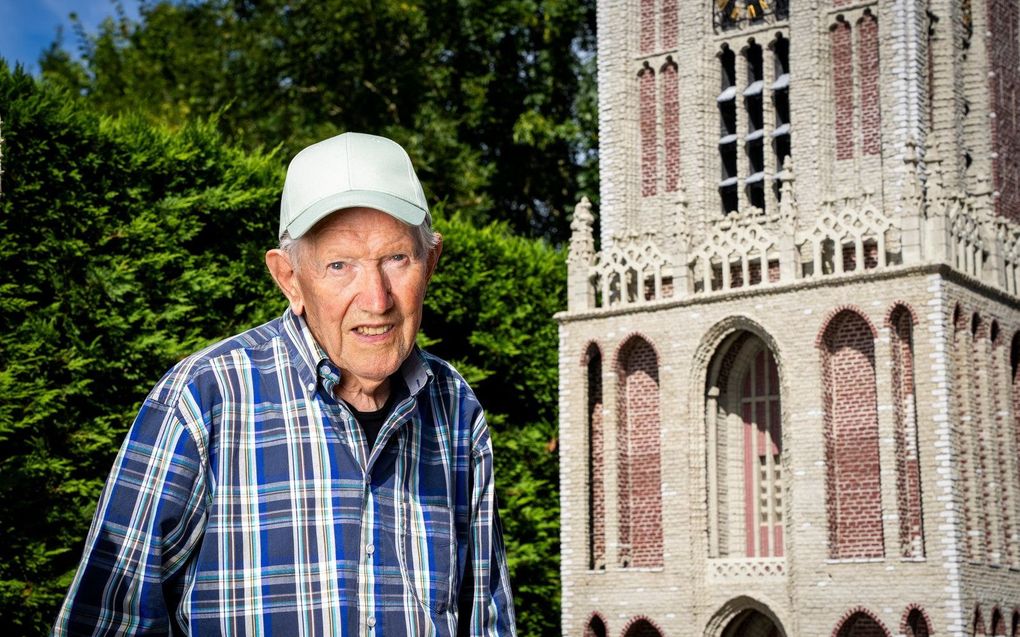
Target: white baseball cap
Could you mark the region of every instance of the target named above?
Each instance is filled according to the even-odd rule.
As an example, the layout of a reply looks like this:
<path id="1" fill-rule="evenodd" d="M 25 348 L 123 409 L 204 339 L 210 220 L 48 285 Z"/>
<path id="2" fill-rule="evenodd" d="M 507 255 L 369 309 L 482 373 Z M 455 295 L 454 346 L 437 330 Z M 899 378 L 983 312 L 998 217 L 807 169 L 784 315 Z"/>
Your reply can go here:
<path id="1" fill-rule="evenodd" d="M 298 238 L 331 213 L 345 208 L 366 207 L 380 210 L 407 224 L 415 226 L 430 218 L 424 192 L 407 153 L 399 144 L 387 138 L 360 133 L 348 132 L 311 145 L 298 153 L 289 164 L 281 201 L 279 236 L 289 231 L 291 238 Z"/>

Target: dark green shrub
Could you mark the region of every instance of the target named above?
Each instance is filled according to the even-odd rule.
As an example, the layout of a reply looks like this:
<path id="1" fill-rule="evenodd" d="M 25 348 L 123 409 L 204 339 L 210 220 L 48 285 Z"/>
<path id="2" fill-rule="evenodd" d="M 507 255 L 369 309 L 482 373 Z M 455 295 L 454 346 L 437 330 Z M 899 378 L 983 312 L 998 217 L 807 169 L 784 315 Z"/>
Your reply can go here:
<path id="1" fill-rule="evenodd" d="M 0 444 L 0 623 L 19 634 L 43 634 L 48 628 L 80 557 L 81 545 L 114 454 L 143 397 L 169 366 L 195 349 L 278 315 L 286 305 L 265 271 L 262 254 L 274 242 L 283 174 L 282 159 L 271 154 L 245 153 L 226 145 L 212 123 L 194 123 L 172 133 L 136 119 L 100 118 L 70 96 L 0 63 L 0 117 L 3 121 L 2 193 L 0 204 Z M 565 277 L 562 254 L 539 242 L 512 237 L 501 224 L 479 229 L 455 218 L 437 222 L 446 239 L 444 256 L 428 297 L 425 324 L 433 352 L 451 359 L 471 378 L 490 414 L 498 456 L 500 495 L 518 598 L 521 634 L 558 634 L 558 497 L 555 447 L 556 329 L 550 315 L 560 307 Z"/>

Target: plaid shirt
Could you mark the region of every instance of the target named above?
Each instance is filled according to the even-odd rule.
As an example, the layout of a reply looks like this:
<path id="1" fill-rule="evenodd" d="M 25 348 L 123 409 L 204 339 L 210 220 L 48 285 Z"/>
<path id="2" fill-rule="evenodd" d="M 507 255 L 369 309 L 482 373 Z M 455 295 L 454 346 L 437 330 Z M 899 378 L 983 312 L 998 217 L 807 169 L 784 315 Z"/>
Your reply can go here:
<path id="1" fill-rule="evenodd" d="M 514 616 L 504 549 L 494 501 L 491 443 L 482 409 L 465 381 L 446 363 L 416 349 L 399 370 L 408 387 L 369 450 L 360 427 L 333 391 L 340 373 L 313 339 L 303 319 L 288 311 L 284 316 L 206 349 L 178 363 L 147 397 L 118 455 L 87 538 L 83 559 L 53 629 L 55 635 L 189 634 L 194 635 L 458 635 L 515 635 Z"/>

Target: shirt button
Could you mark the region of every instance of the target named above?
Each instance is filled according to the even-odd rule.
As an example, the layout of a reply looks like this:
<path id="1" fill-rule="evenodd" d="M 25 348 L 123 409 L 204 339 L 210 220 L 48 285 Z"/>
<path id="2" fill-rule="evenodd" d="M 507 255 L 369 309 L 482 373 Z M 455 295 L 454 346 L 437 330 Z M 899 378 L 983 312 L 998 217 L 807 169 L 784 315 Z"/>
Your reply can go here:
<path id="1" fill-rule="evenodd" d="M 368 544 L 365 549 L 366 553 L 366 554 L 370 556 L 374 554 L 374 550 L 375 550 L 374 544 Z"/>
<path id="2" fill-rule="evenodd" d="M 310 392 L 314 392 L 316 387 L 317 386 L 313 383 L 309 383 L 307 386 L 307 390 Z"/>
<path id="3" fill-rule="evenodd" d="M 376 621 L 375 617 L 369 617 L 367 621 L 367 623 L 370 628 L 375 626 L 376 625 Z"/>

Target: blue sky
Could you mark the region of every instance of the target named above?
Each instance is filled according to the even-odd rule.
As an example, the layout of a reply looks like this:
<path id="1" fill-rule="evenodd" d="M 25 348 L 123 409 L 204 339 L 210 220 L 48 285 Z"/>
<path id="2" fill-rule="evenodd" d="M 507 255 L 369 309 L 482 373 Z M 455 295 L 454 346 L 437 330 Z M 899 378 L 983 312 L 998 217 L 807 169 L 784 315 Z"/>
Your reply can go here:
<path id="1" fill-rule="evenodd" d="M 37 61 L 41 53 L 55 39 L 58 27 L 63 26 L 63 45 L 68 50 L 76 54 L 77 47 L 69 16 L 73 12 L 77 14 L 89 32 L 94 32 L 104 18 L 115 15 L 115 0 L 0 0 L 0 56 L 13 66 L 18 61 L 35 74 L 38 70 Z M 138 0 L 122 0 L 130 16 L 137 17 Z"/>

